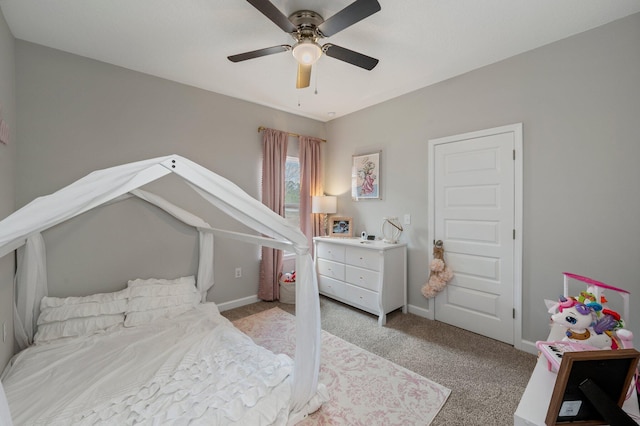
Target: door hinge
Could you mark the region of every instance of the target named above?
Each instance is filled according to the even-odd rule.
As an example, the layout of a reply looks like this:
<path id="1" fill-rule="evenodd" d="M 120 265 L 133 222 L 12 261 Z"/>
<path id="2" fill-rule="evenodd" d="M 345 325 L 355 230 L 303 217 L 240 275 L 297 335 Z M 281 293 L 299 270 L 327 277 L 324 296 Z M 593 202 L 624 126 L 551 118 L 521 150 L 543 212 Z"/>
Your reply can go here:
<path id="1" fill-rule="evenodd" d="M 513 319 L 516 319 L 516 308 L 513 308 Z"/>
<path id="2" fill-rule="evenodd" d="M 516 151 L 514 148 L 513 153 L 513 160 L 517 159 L 516 158 Z"/>
<path id="3" fill-rule="evenodd" d="M 513 240 L 517 239 L 516 238 L 516 231 L 517 230 L 513 229 Z"/>

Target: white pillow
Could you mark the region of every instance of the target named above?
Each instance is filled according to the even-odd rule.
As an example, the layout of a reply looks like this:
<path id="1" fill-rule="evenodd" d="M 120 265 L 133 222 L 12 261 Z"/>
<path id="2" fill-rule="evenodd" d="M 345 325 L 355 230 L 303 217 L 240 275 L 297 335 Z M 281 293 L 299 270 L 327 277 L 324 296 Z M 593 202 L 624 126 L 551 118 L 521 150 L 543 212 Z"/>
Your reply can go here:
<path id="1" fill-rule="evenodd" d="M 124 323 L 124 314 L 117 314 L 115 315 L 105 315 L 83 318 L 74 318 L 63 321 L 44 324 L 39 325 L 34 340 L 35 343 L 42 343 L 65 337 L 71 337 L 86 336 L 105 331 L 110 328 Z"/>
<path id="2" fill-rule="evenodd" d="M 159 278 L 142 279 L 128 280 L 128 287 L 148 286 L 155 285 L 184 285 L 189 284 L 195 287 L 195 276 L 189 276 L 173 279 L 157 279 Z"/>
<path id="3" fill-rule="evenodd" d="M 194 284 L 184 283 L 171 285 L 151 285 L 137 286 L 129 288 L 131 298 L 150 296 L 156 297 L 165 296 L 173 296 L 188 295 L 198 291 L 197 290 Z"/>
<path id="4" fill-rule="evenodd" d="M 193 306 L 187 305 L 183 305 L 179 306 L 169 307 L 137 312 L 130 312 L 126 314 L 124 325 L 126 327 L 134 327 L 161 319 L 170 318 L 174 318 L 194 308 Z"/>
<path id="5" fill-rule="evenodd" d="M 63 305 L 56 307 L 52 307 L 41 309 L 40 315 L 37 322 L 37 325 L 66 320 L 72 318 L 93 317 L 103 315 L 123 314 L 127 311 L 128 299 L 121 299 L 103 303 L 92 302 L 86 303 L 82 303 L 71 305 Z"/>
<path id="6" fill-rule="evenodd" d="M 45 296 L 41 301 L 41 311 L 37 321 L 38 327 L 34 339 L 35 343 L 47 342 L 58 338 L 84 336 L 105 331 L 109 328 L 124 323 L 124 315 L 128 307 L 129 288 L 120 291 L 109 293 L 101 293 L 87 296 L 62 298 Z"/>
<path id="7" fill-rule="evenodd" d="M 138 279 L 129 281 L 130 297 L 124 325 L 130 327 L 146 323 L 163 318 L 173 318 L 187 311 L 192 309 L 200 303 L 201 297 L 196 287 L 195 276 L 188 276 L 175 279 Z"/>
<path id="8" fill-rule="evenodd" d="M 131 312 L 139 312 L 161 308 L 171 307 L 186 306 L 195 307 L 200 301 L 200 295 L 196 292 L 193 293 L 173 296 L 159 296 L 151 295 L 143 297 L 135 297 L 131 299 L 127 310 L 127 314 Z"/>
<path id="9" fill-rule="evenodd" d="M 79 297 L 72 297 L 62 298 L 45 296 L 41 301 L 41 309 L 52 307 L 57 307 L 65 305 L 74 305 L 88 303 L 106 303 L 117 300 L 126 300 L 129 296 L 129 289 L 124 289 L 119 291 L 108 293 L 102 293 Z"/>

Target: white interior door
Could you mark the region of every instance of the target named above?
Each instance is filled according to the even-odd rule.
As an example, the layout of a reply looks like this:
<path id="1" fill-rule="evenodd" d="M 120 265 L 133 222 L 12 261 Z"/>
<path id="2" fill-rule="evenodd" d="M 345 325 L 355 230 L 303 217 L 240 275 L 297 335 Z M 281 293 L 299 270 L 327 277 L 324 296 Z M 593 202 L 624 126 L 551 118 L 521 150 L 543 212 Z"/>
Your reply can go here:
<path id="1" fill-rule="evenodd" d="M 516 250 L 516 166 L 515 158 L 518 135 L 511 126 L 431 141 L 430 152 L 433 167 L 430 200 L 433 205 L 433 221 L 432 230 L 433 240 L 443 240 L 446 260 L 455 276 L 435 299 L 435 319 L 511 344 L 515 343 L 515 327 L 516 297 L 520 294 Z"/>

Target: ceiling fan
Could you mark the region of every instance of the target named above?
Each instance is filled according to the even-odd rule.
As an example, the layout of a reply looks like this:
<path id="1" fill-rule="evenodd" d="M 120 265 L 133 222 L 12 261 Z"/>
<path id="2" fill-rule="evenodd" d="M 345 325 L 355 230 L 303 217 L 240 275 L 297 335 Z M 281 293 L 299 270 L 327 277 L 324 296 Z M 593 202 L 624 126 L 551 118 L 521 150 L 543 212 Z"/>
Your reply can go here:
<path id="1" fill-rule="evenodd" d="M 284 31 L 292 36 L 295 41 L 294 45 L 279 45 L 234 55 L 227 57 L 230 61 L 237 62 L 291 50 L 298 63 L 296 88 L 304 88 L 309 86 L 312 66 L 323 53 L 327 56 L 349 63 L 367 70 L 371 70 L 378 64 L 378 59 L 329 43 L 322 45 L 318 44 L 318 40 L 335 34 L 381 10 L 381 7 L 377 0 L 357 0 L 326 20 L 316 12 L 308 10 L 295 11 L 288 18 L 275 6 L 268 0 L 246 0 Z"/>

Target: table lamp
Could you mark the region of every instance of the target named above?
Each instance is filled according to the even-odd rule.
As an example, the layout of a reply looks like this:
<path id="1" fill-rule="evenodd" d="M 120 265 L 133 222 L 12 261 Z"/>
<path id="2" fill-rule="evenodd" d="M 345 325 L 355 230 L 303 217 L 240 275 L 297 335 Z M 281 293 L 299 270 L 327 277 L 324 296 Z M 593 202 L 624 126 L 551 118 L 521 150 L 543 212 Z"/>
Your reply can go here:
<path id="1" fill-rule="evenodd" d="M 327 231 L 328 223 L 328 214 L 332 214 L 337 212 L 337 196 L 312 196 L 312 213 L 317 214 L 323 214 L 323 230 L 324 236 L 328 235 Z"/>

